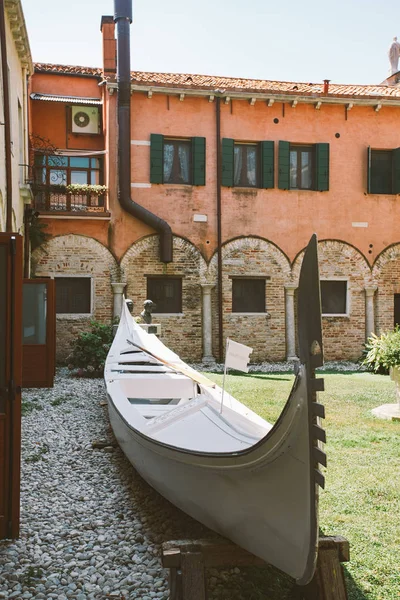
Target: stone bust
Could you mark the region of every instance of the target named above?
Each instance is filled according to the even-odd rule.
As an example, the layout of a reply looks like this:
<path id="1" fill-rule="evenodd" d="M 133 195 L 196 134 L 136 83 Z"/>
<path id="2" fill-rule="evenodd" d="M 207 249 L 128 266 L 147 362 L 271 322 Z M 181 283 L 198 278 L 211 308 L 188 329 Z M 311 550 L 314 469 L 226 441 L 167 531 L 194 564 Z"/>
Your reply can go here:
<path id="1" fill-rule="evenodd" d="M 152 322 L 152 312 L 156 305 L 150 299 L 146 299 L 144 303 L 144 308 L 140 315 L 143 320 L 145 324 L 151 324 Z"/>

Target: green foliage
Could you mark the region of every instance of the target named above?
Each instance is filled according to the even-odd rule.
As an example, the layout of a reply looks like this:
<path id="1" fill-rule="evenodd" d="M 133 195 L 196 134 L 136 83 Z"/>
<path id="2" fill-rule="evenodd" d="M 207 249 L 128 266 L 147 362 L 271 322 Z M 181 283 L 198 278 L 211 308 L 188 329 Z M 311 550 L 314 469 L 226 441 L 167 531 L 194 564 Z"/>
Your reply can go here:
<path id="1" fill-rule="evenodd" d="M 51 238 L 50 234 L 46 233 L 47 224 L 40 222 L 38 216 L 33 216 L 30 223 L 29 228 L 29 238 L 31 245 L 31 250 L 32 252 L 37 248 L 47 243 L 47 241 Z"/>
<path id="2" fill-rule="evenodd" d="M 369 337 L 365 346 L 366 350 L 366 355 L 362 364 L 372 371 L 382 373 L 387 373 L 391 367 L 400 365 L 400 329 L 397 325 L 394 330 L 382 333 L 379 337 L 373 334 Z"/>
<path id="3" fill-rule="evenodd" d="M 98 377 L 102 376 L 107 355 L 113 339 L 113 328 L 112 324 L 102 324 L 92 320 L 90 332 L 81 333 L 76 340 L 72 352 L 68 358 L 68 367 L 72 370 L 77 368 L 77 376 Z"/>

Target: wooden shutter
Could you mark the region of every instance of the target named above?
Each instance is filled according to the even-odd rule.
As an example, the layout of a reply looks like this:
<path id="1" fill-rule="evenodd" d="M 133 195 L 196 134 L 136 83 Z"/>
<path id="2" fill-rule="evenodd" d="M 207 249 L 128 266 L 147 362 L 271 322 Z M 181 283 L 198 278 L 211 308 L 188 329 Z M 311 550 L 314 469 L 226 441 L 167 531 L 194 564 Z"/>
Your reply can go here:
<path id="1" fill-rule="evenodd" d="M 163 136 L 159 134 L 150 134 L 150 183 L 163 184 Z"/>
<path id="2" fill-rule="evenodd" d="M 370 194 L 371 192 L 371 149 L 370 145 L 367 149 L 367 193 Z"/>
<path id="3" fill-rule="evenodd" d="M 393 180 L 392 185 L 392 194 L 400 194 L 400 148 L 397 148 L 392 151 L 392 176 Z"/>
<path id="4" fill-rule="evenodd" d="M 274 141 L 261 141 L 261 187 L 265 189 L 274 188 Z"/>
<path id="5" fill-rule="evenodd" d="M 286 189 L 286 190 L 290 188 L 290 143 L 285 141 L 279 141 L 279 147 L 278 170 L 278 188 L 281 189 Z"/>
<path id="6" fill-rule="evenodd" d="M 329 191 L 329 144 L 325 143 L 317 143 L 316 146 L 316 191 Z"/>
<path id="7" fill-rule="evenodd" d="M 206 153 L 206 142 L 204 137 L 192 137 L 192 157 L 193 173 L 192 184 L 194 185 L 205 186 L 205 175 Z"/>
<path id="8" fill-rule="evenodd" d="M 221 184 L 224 186 L 233 187 L 234 177 L 234 139 L 223 138 L 222 141 L 222 169 Z"/>

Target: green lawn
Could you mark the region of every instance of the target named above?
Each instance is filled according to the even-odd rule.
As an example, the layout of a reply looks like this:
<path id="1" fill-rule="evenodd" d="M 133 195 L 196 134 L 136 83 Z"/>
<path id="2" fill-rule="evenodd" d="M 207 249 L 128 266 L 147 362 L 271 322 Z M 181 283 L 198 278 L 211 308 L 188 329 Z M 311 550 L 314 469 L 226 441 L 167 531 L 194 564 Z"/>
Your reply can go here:
<path id="1" fill-rule="evenodd" d="M 328 467 L 326 471 L 326 488 L 320 495 L 320 528 L 325 535 L 339 534 L 344 536 L 350 541 L 351 561 L 345 565 L 349 600 L 375 599 L 384 600 L 400 600 L 400 423 L 377 419 L 371 415 L 370 410 L 382 404 L 396 402 L 394 384 L 388 376 L 359 373 L 321 374 L 325 381 L 325 392 L 319 394 L 319 400 L 326 406 L 326 418 L 324 424 L 327 434 Z M 245 375 L 228 375 L 226 390 L 270 422 L 275 422 L 287 397 L 293 381 L 293 375 L 260 373 Z M 221 384 L 222 375 L 208 374 L 211 379 Z M 282 600 L 278 592 L 272 598 Z"/>

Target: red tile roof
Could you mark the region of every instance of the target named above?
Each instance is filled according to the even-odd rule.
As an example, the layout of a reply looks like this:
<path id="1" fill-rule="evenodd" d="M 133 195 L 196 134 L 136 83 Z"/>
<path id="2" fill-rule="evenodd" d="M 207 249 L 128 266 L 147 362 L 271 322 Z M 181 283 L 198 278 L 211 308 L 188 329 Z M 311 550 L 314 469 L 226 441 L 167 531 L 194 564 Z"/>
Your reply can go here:
<path id="1" fill-rule="evenodd" d="M 287 82 L 224 77 L 208 75 L 168 73 L 158 73 L 134 71 L 131 74 L 131 82 L 137 85 L 195 90 L 196 89 L 227 94 L 231 92 L 250 94 L 288 94 L 296 96 L 316 96 L 323 94 L 324 82 L 318 83 Z M 329 83 L 329 97 L 356 98 L 400 98 L 400 87 L 380 85 L 349 85 Z M 68 75 L 81 75 L 97 77 L 103 77 L 103 70 L 99 68 L 65 65 L 59 65 L 44 63 L 35 63 L 35 72 L 57 73 Z"/>

